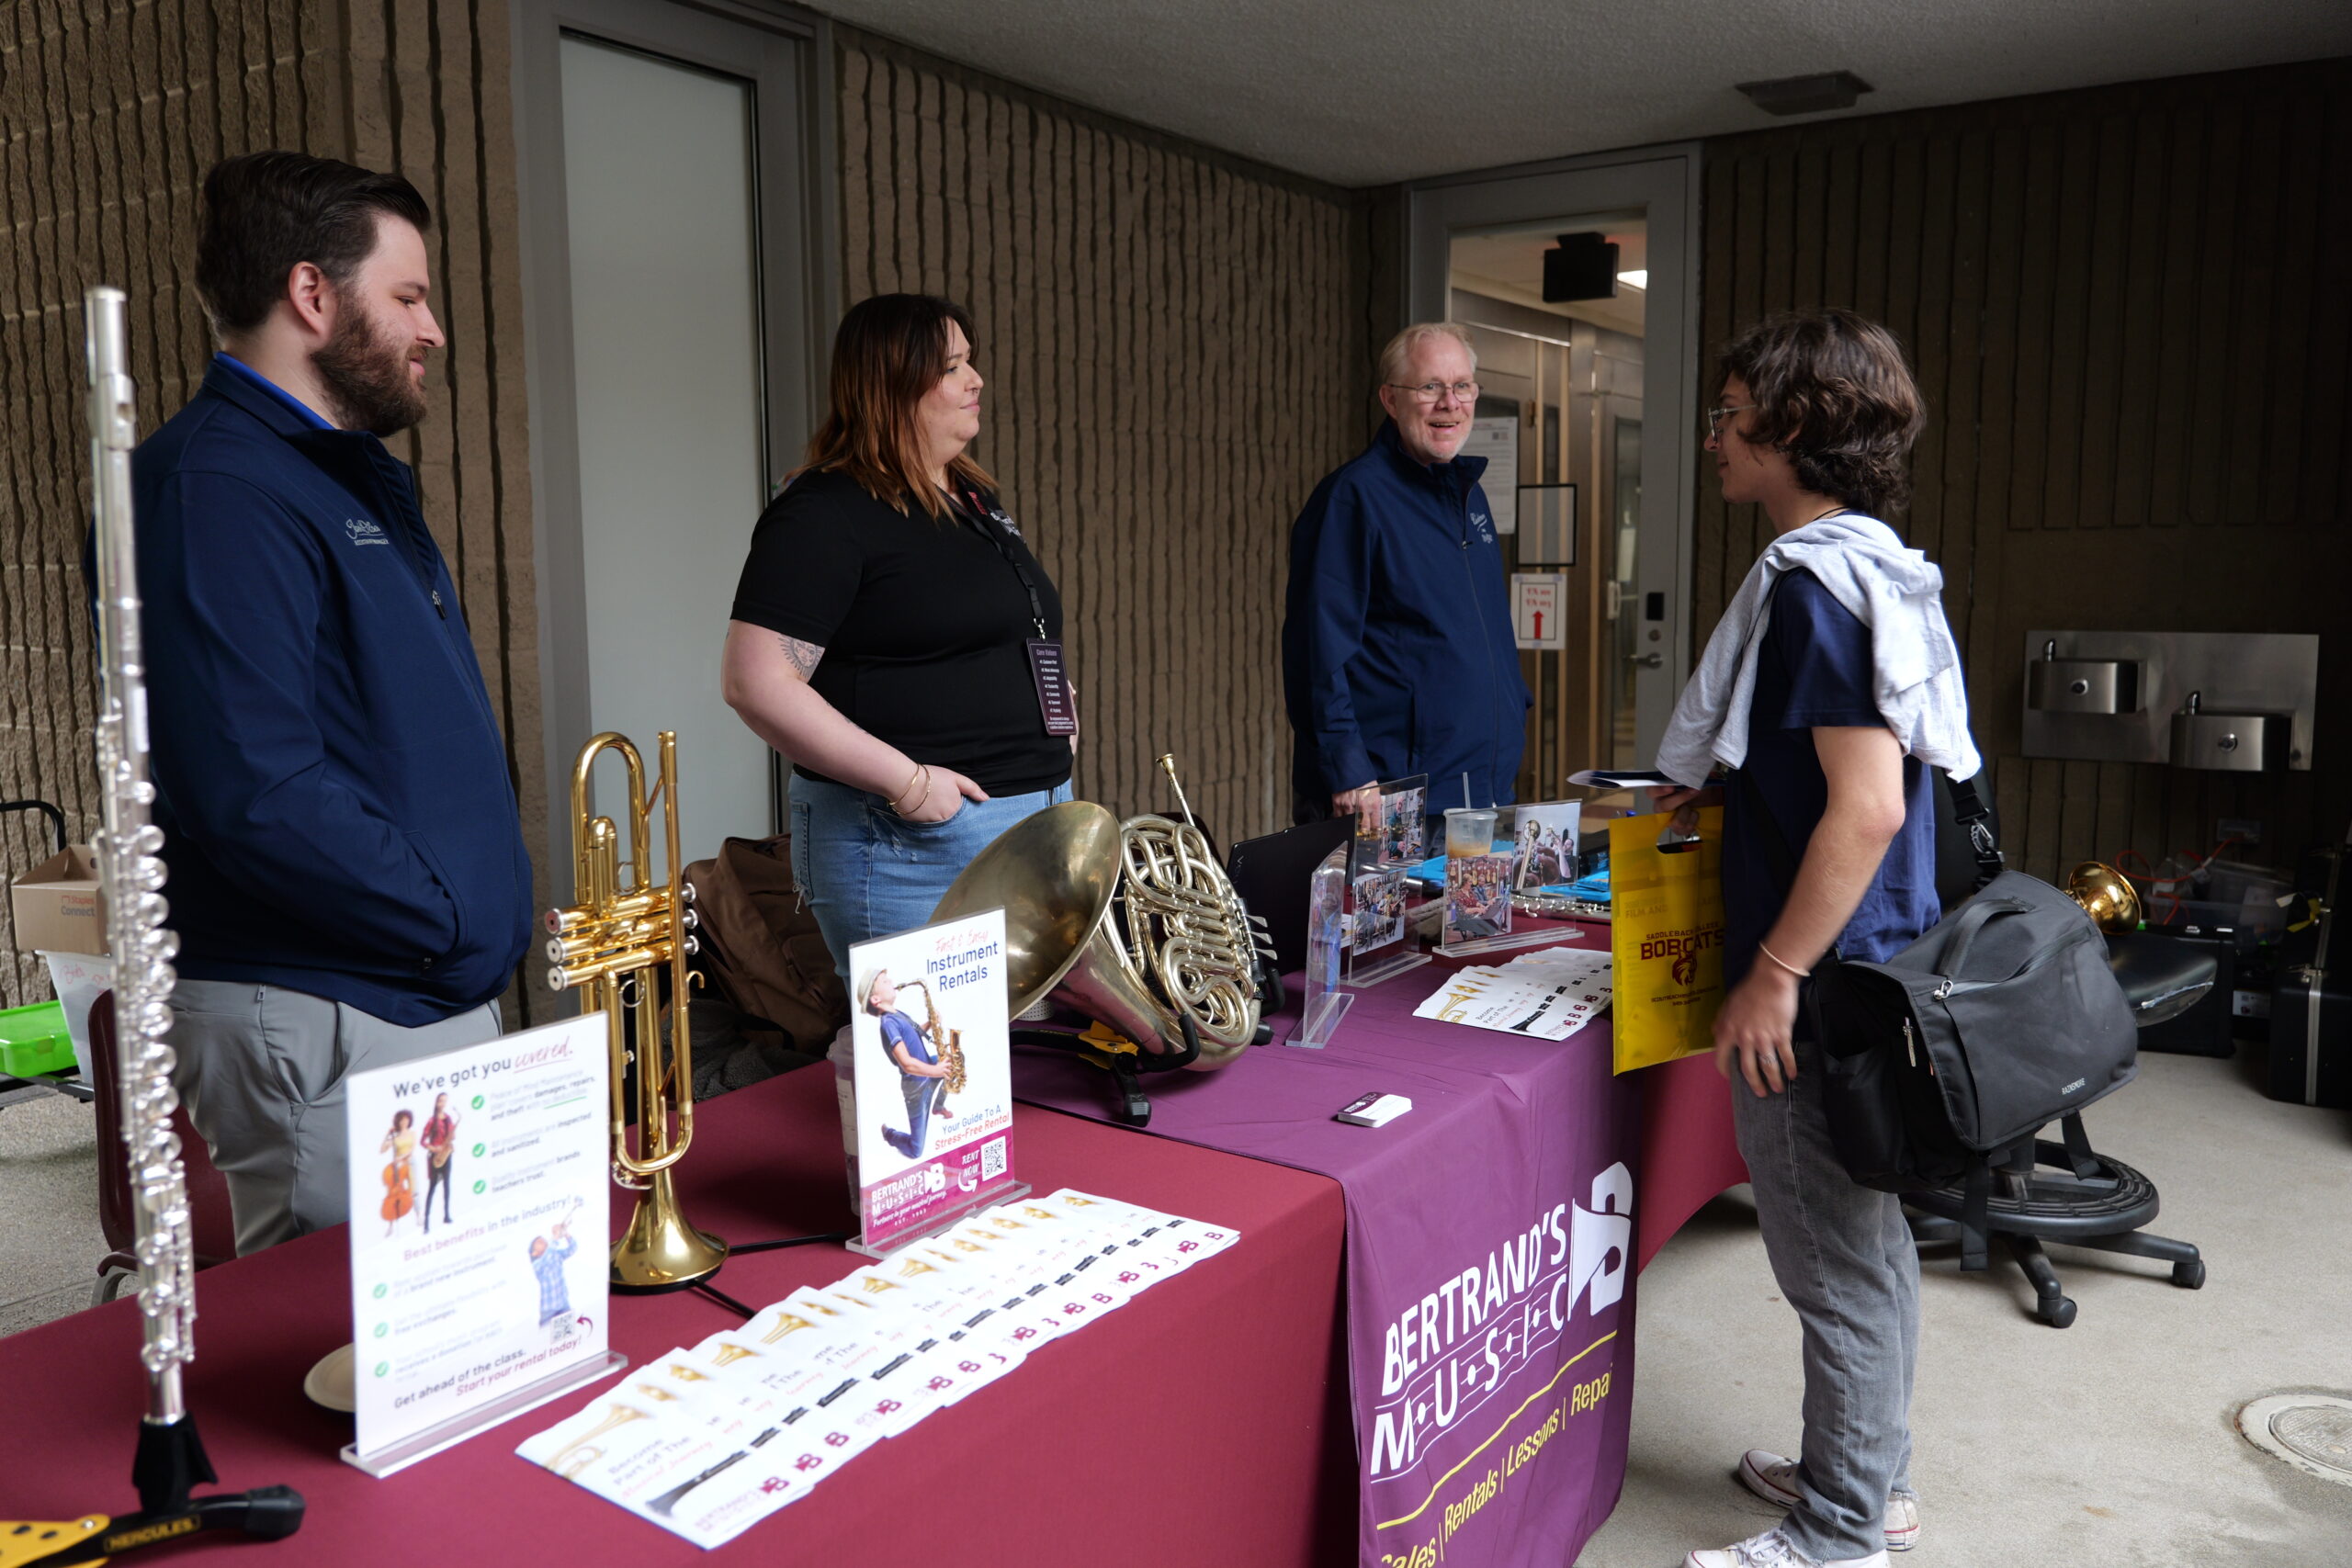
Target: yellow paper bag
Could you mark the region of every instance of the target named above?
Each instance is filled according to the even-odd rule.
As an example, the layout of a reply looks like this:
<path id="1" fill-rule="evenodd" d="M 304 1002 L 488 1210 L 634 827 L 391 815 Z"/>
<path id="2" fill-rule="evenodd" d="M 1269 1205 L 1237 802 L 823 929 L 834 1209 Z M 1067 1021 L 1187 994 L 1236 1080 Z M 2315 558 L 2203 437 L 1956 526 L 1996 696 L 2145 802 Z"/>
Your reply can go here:
<path id="1" fill-rule="evenodd" d="M 1697 842 L 1662 851 L 1657 841 L 1672 819 L 1666 814 L 1612 819 L 1609 824 L 1612 953 L 1614 1071 L 1620 1073 L 1713 1049 L 1712 1025 L 1724 997 L 1723 959 L 1724 919 L 1721 874 L 1723 810 L 1713 807 L 1700 810 Z"/>

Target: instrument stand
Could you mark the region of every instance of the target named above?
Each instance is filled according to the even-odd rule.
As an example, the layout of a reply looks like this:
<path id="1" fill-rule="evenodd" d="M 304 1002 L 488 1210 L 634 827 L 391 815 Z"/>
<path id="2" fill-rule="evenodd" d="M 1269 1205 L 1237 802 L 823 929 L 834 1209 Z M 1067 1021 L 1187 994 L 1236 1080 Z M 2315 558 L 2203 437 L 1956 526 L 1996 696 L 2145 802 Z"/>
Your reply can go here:
<path id="1" fill-rule="evenodd" d="M 304 1518 L 305 1500 L 291 1487 L 269 1486 L 241 1493 L 191 1496 L 193 1486 L 217 1480 L 190 1416 L 185 1415 L 168 1423 L 142 1419 L 131 1476 L 142 1506 L 132 1514 L 113 1517 L 96 1514 L 55 1524 L 0 1522 L 0 1568 L 63 1568 L 66 1564 L 96 1562 L 141 1547 L 215 1530 L 236 1530 L 255 1540 L 277 1540 L 296 1533 Z"/>
<path id="2" fill-rule="evenodd" d="M 1111 1073 L 1118 1103 L 1114 1109 L 1123 1123 L 1138 1128 L 1148 1126 L 1152 1107 L 1131 1058 L 1122 1055 L 1106 1057 L 1102 1064 Z"/>
<path id="3" fill-rule="evenodd" d="M 1150 1100 L 1142 1085 L 1136 1053 L 1131 1050 L 1099 1050 L 1085 1043 L 1080 1034 L 1050 1027 L 1012 1030 L 1011 1042 L 1015 1044 L 1049 1048 L 1076 1057 L 1112 1075 L 1114 1093 L 1114 1115 L 1120 1123 L 1142 1129 L 1149 1124 L 1152 1111 Z M 1197 1055 L 1197 1037 L 1192 1031 L 1189 1019 L 1182 1019 L 1192 1055 L 1171 1060 L 1170 1066 L 1181 1066 Z"/>

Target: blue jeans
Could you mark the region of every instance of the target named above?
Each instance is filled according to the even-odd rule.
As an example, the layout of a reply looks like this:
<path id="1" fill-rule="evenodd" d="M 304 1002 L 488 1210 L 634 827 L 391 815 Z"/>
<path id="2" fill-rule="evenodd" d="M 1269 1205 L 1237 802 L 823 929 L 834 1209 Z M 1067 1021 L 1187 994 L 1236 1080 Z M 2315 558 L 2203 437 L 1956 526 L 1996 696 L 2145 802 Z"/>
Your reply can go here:
<path id="1" fill-rule="evenodd" d="M 1823 1103 L 1824 1058 L 1817 1044 L 1799 1037 L 1793 1043 L 1798 1077 L 1781 1093 L 1758 1099 L 1736 1074 L 1731 1083 L 1736 1141 L 1750 1172 L 1761 1235 L 1776 1280 L 1801 1320 L 1804 1383 L 1797 1503 L 1787 1518 L 1787 1533 L 1800 1551 L 1823 1561 L 1865 1557 L 1883 1550 L 1884 1501 L 1892 1492 L 1912 1495 L 1908 1418 L 1919 1337 L 1918 1264 L 1916 1247 L 1896 1195 L 1861 1187 L 1848 1176 L 1832 1143 Z"/>
<path id="2" fill-rule="evenodd" d="M 944 1079 L 910 1075 L 902 1079 L 901 1089 L 909 1122 L 909 1132 L 903 1135 L 891 1129 L 885 1128 L 883 1136 L 906 1157 L 916 1160 L 922 1157 L 933 1109 L 944 1088 Z"/>
<path id="3" fill-rule="evenodd" d="M 847 990 L 854 985 L 847 965 L 851 944 L 926 924 L 940 897 L 967 865 L 1001 834 L 1035 812 L 1073 798 L 1067 781 L 1054 789 L 965 803 L 956 815 L 939 823 L 916 823 L 899 818 L 882 796 L 793 774 L 788 791 L 792 869 Z"/>

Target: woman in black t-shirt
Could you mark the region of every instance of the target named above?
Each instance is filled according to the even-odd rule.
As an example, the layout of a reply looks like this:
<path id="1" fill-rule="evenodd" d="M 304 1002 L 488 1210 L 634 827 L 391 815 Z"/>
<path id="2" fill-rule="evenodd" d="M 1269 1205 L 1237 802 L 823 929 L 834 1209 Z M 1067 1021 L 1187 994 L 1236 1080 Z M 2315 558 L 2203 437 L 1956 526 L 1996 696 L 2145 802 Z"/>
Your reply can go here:
<path id="1" fill-rule="evenodd" d="M 829 415 L 798 470 L 758 522 L 736 594 L 724 659 L 725 699 L 763 739 L 794 761 L 789 791 L 793 869 L 846 984 L 850 944 L 924 923 L 944 890 L 979 851 L 1023 816 L 1068 798 L 1075 722 L 1051 725 L 1032 668 L 1035 644 L 1058 671 L 1061 606 L 1051 581 L 996 499 L 994 481 L 965 451 L 978 431 L 981 378 L 972 364 L 970 319 L 958 305 L 930 296 L 891 294 L 863 300 L 844 316 L 832 348 Z"/>

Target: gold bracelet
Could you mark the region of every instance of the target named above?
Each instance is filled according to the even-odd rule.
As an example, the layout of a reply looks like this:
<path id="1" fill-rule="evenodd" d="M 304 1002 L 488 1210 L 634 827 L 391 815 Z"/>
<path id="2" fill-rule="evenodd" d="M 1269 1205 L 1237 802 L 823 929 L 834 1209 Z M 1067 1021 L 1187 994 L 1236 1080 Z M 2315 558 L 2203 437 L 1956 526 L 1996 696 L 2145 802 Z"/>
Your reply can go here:
<path id="1" fill-rule="evenodd" d="M 1759 940 L 1758 946 L 1759 952 L 1775 964 L 1799 978 L 1811 977 L 1812 971 L 1808 969 L 1801 969 L 1788 963 L 1774 953 Z"/>
<path id="2" fill-rule="evenodd" d="M 918 782 L 929 782 L 926 765 L 918 763 L 908 783 L 896 796 L 891 797 L 891 802 L 893 812 L 902 816 L 906 813 L 899 807 L 899 802 L 913 790 Z"/>
<path id="3" fill-rule="evenodd" d="M 927 803 L 933 787 L 931 779 L 926 768 L 923 773 L 923 791 L 913 806 L 904 810 L 899 810 L 894 803 L 893 808 L 895 813 L 904 819 L 910 818 Z"/>

